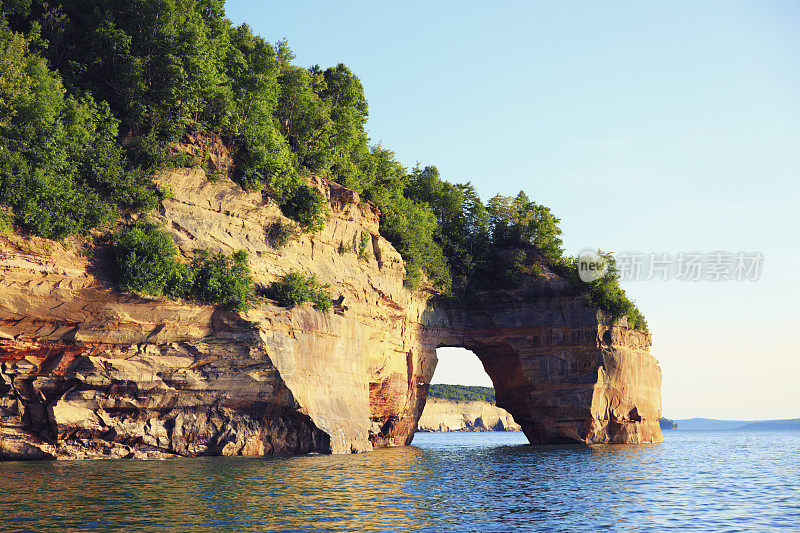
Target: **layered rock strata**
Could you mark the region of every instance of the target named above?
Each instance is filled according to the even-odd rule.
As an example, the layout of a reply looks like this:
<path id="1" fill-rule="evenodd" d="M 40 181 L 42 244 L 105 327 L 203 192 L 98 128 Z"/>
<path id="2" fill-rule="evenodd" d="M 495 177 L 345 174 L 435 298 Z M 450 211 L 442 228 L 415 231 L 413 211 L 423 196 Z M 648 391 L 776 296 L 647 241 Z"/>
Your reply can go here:
<path id="1" fill-rule="evenodd" d="M 497 389 L 498 404 L 508 410 L 533 442 L 652 442 L 660 440 L 660 370 L 648 351 L 649 337 L 622 327 L 607 328 L 572 285 L 549 273 L 510 293 L 485 293 L 468 306 L 433 301 L 425 291 L 410 292 L 403 285 L 403 259 L 378 232 L 378 213 L 349 189 L 314 177 L 310 182 L 328 197 L 332 209 L 324 229 L 317 234 L 298 234 L 280 249 L 271 238 L 275 223 L 292 224 L 268 197 L 244 191 L 227 180 L 209 182 L 201 169 L 166 172 L 157 179 L 175 195 L 163 201 L 155 214 L 186 254 L 197 248 L 248 251 L 255 280 L 262 286 L 293 270 L 310 271 L 330 287 L 337 304 L 330 314 L 306 306 L 288 310 L 262 300 L 246 313 L 229 312 L 191 302 L 163 300 L 115 291 L 102 258 L 90 261 L 71 246 L 20 235 L 0 236 L 0 458 L 159 457 L 177 455 L 254 455 L 303 452 L 346 453 L 409 443 L 422 410 L 439 346 L 465 346 L 480 356 Z M 367 249 L 357 254 L 362 238 L 366 237 Z"/>
<path id="2" fill-rule="evenodd" d="M 607 325 L 602 314 L 586 305 L 582 293 L 576 293 L 575 285 L 546 272 L 538 278 L 525 280 L 514 291 L 495 291 L 478 294 L 476 301 L 480 304 L 456 309 L 443 309 L 431 314 L 423 327 L 423 340 L 427 346 L 457 346 L 469 349 L 477 355 L 494 385 L 497 405 L 510 413 L 532 443 L 660 443 L 662 437 L 659 425 L 661 374 L 657 361 L 649 354 L 650 335 L 626 328 L 624 319 L 615 326 Z"/>

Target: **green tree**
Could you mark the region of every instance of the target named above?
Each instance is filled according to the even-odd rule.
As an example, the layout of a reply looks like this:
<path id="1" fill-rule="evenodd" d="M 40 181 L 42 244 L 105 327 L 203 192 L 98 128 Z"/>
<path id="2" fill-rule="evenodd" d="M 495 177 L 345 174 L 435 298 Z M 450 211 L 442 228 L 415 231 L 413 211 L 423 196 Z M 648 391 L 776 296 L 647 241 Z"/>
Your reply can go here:
<path id="1" fill-rule="evenodd" d="M 286 138 L 296 158 L 298 169 L 321 175 L 328 175 L 332 160 L 330 145 L 333 126 L 330 116 L 330 110 L 314 89 L 313 85 L 319 82 L 319 77 L 308 70 L 283 63 L 278 78 L 279 93 L 276 114 L 281 132 Z"/>
<path id="2" fill-rule="evenodd" d="M 280 133 L 275 115 L 278 99 L 278 88 L 277 77 L 280 70 L 280 63 L 272 46 L 260 37 L 254 35 L 247 25 L 230 29 L 231 46 L 225 61 L 226 69 L 230 78 L 233 102 L 229 133 L 235 147 L 237 181 L 247 189 L 261 189 L 267 185 L 276 197 L 282 198 L 292 186 L 295 173 L 293 157 L 286 138 Z"/>
<path id="3" fill-rule="evenodd" d="M 109 102 L 125 125 L 138 128 L 153 127 L 166 138 L 177 138 L 190 122 L 213 127 L 223 126 L 230 120 L 231 96 L 223 65 L 229 46 L 228 23 L 220 0 L 140 0 L 99 2 L 95 0 L 79 0 L 42 2 L 34 0 L 31 13 L 41 23 L 43 40 L 54 43 L 44 51 L 47 58 L 64 78 L 68 88 L 89 91 L 98 98 Z"/>
<path id="4" fill-rule="evenodd" d="M 155 205 L 154 191 L 150 179 L 137 172 L 126 172 L 123 153 L 117 141 L 118 123 L 105 103 L 98 103 L 89 95 L 67 96 L 59 76 L 49 70 L 45 60 L 29 50 L 29 40 L 3 26 L 0 30 L 0 104 L 0 202 L 13 208 L 17 223 L 40 236 L 60 238 L 101 226 L 113 218 L 117 209 L 145 210 Z"/>
<path id="5" fill-rule="evenodd" d="M 325 218 L 328 208 L 328 203 L 326 198 L 318 191 L 305 183 L 300 183 L 288 193 L 288 197 L 281 205 L 281 209 L 286 216 L 293 219 L 299 223 L 303 232 L 315 232 L 321 230 L 324 225 Z"/>
<path id="6" fill-rule="evenodd" d="M 365 175 L 369 173 L 371 155 L 368 146 L 368 138 L 364 129 L 368 116 L 368 107 L 361 81 L 341 62 L 335 67 L 326 69 L 322 75 L 323 83 L 318 84 L 320 96 L 328 107 L 332 124 L 330 138 L 330 149 L 332 153 L 331 173 L 339 182 L 362 193 L 366 184 Z M 318 75 L 319 67 L 314 67 L 311 75 Z"/>
<path id="7" fill-rule="evenodd" d="M 487 204 L 487 210 L 489 214 L 493 242 L 497 244 L 529 244 L 535 247 L 551 261 L 557 261 L 563 253 L 560 229 L 558 225 L 561 221 L 554 216 L 548 207 L 537 204 L 529 199 L 523 190 L 514 198 L 498 195 L 489 200 Z"/>
<path id="8" fill-rule="evenodd" d="M 436 217 L 438 225 L 433 235 L 434 239 L 448 259 L 453 280 L 458 287 L 466 285 L 476 269 L 485 259 L 489 243 L 489 214 L 470 183 L 454 185 L 441 179 L 436 167 L 417 168 L 412 171 L 405 191 L 409 198 L 429 206 Z"/>

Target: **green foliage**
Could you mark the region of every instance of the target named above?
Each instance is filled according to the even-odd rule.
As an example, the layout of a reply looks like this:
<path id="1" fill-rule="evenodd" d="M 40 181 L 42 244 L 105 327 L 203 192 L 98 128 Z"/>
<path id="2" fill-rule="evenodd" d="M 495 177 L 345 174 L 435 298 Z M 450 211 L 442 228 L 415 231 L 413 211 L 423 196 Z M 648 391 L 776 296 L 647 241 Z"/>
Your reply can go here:
<path id="1" fill-rule="evenodd" d="M 372 160 L 370 185 L 364 192 L 365 198 L 374 203 L 381 211 L 380 232 L 399 251 L 406 263 L 406 286 L 412 289 L 419 287 L 424 273 L 427 278 L 429 287 L 433 290 L 446 293 L 450 291 L 452 282 L 448 260 L 435 238 L 439 226 L 436 216 L 429 205 L 411 197 L 405 193 L 406 187 L 413 176 L 395 160 L 392 152 L 376 146 L 372 151 Z"/>
<path id="2" fill-rule="evenodd" d="M 453 185 L 441 179 L 436 167 L 416 168 L 411 172 L 406 189 L 407 196 L 417 202 L 428 206 L 436 217 L 437 225 L 432 235 L 434 240 L 448 260 L 453 281 L 456 286 L 466 285 L 479 265 L 484 262 L 490 246 L 489 223 L 488 213 L 473 187 L 470 183 Z"/>
<path id="3" fill-rule="evenodd" d="M 296 232 L 294 228 L 291 224 L 287 224 L 280 221 L 276 221 L 268 226 L 266 233 L 268 243 L 275 248 L 281 248 L 287 244 L 292 238 L 296 236 Z"/>
<path id="4" fill-rule="evenodd" d="M 428 398 L 439 398 L 454 401 L 482 401 L 490 403 L 495 403 L 495 391 L 493 387 L 472 386 L 443 384 L 431 384 L 428 391 Z"/>
<path id="5" fill-rule="evenodd" d="M 198 163 L 168 150 L 168 144 L 195 132 L 218 136 L 231 148 L 235 163 L 232 178 L 245 189 L 266 191 L 305 233 L 322 229 L 328 205 L 325 197 L 302 180 L 310 174 L 338 180 L 381 210 L 380 234 L 390 241 L 406 261 L 406 286 L 445 294 L 514 286 L 526 276 L 540 275 L 539 262 L 572 279 L 574 266 L 563 254 L 559 219 L 545 206 L 535 203 L 522 191 L 516 197 L 494 196 L 485 206 L 470 183 L 454 184 L 443 180 L 435 166 L 406 170 L 389 150 L 370 144 L 365 128 L 369 110 L 360 79 L 343 64 L 324 69 L 317 65 L 307 69 L 293 64 L 294 55 L 285 40 L 272 45 L 245 25 L 234 27 L 225 16 L 222 0 L 133 0 L 129 2 L 92 0 L 22 0 L 5 4 L 0 21 L 0 203 L 13 209 L 16 224 L 42 236 L 61 238 L 109 224 L 122 211 L 147 211 L 170 192 L 156 190 L 149 175 L 157 168 Z M 234 306 L 242 305 L 241 288 L 225 285 L 222 273 L 240 268 L 236 260 L 201 254 L 192 268 L 167 260 L 170 280 L 135 254 L 128 257 L 132 283 L 153 294 L 205 294 Z M 627 316 L 631 326 L 646 328 L 644 319 L 613 278 L 589 286 L 589 302 L 615 316 Z M 267 239 L 278 248 L 292 237 L 288 226 L 268 227 Z M 137 238 L 159 244 L 154 253 L 170 252 L 151 229 L 142 227 Z M 361 258 L 367 257 L 368 235 L 360 235 L 352 245 Z M 200 268 L 207 276 L 209 287 L 196 287 L 193 276 Z"/>
<path id="6" fill-rule="evenodd" d="M 362 86 L 358 78 L 343 64 L 322 71 L 318 65 L 306 70 L 289 64 L 293 55 L 284 41 L 278 44 L 281 68 L 277 79 L 279 90 L 276 113 L 281 132 L 286 138 L 295 156 L 298 170 L 325 176 L 334 176 L 346 185 L 357 190 L 363 190 L 363 171 L 369 160 L 368 140 L 364 128 L 368 114 L 368 109 Z"/>
<path id="7" fill-rule="evenodd" d="M 358 248 L 358 257 L 361 259 L 368 259 L 368 248 L 370 239 L 370 235 L 364 232 L 360 232 L 360 238 Z"/>
<path id="8" fill-rule="evenodd" d="M 364 128 L 368 111 L 360 80 L 343 64 L 323 70 L 317 66 L 307 69 L 292 65 L 293 54 L 284 40 L 274 47 L 245 26 L 233 27 L 225 17 L 222 0 L 137 0 L 133 2 L 57 1 L 46 3 L 35 2 L 27 17 L 14 17 L 13 23 L 23 32 L 35 26 L 41 29 L 42 53 L 63 77 L 70 92 L 84 91 L 108 103 L 127 133 L 132 161 L 146 168 L 156 168 L 168 162 L 165 145 L 191 131 L 215 132 L 232 142 L 236 164 L 235 178 L 245 189 L 267 189 L 281 201 L 301 172 L 337 177 L 356 188 L 369 161 L 368 141 Z"/>
<path id="9" fill-rule="evenodd" d="M 504 272 L 504 277 L 510 285 L 516 285 L 520 283 L 522 275 L 526 272 L 526 266 L 527 254 L 522 251 L 516 251 L 511 258 L 509 262 L 508 267 Z"/>
<path id="10" fill-rule="evenodd" d="M 551 261 L 557 261 L 563 255 L 562 242 L 560 238 L 561 231 L 558 225 L 561 221 L 553 215 L 548 207 L 537 204 L 529 199 L 524 191 L 520 191 L 515 198 L 497 195 L 488 201 L 487 208 L 489 214 L 493 243 L 498 244 L 528 244 L 533 246 Z"/>
<path id="11" fill-rule="evenodd" d="M 113 270 L 120 290 L 145 293 L 155 296 L 194 298 L 201 302 L 218 304 L 228 308 L 246 310 L 253 297 L 252 281 L 246 252 L 240 251 L 228 256 L 220 252 L 214 253 L 207 250 L 197 250 L 190 264 L 180 263 L 178 250 L 172 238 L 157 225 L 142 218 L 135 225 L 123 228 L 115 233 L 111 250 Z"/>
<path id="12" fill-rule="evenodd" d="M 236 180 L 244 187 L 250 189 L 260 189 L 266 186 L 279 198 L 285 193 L 296 172 L 296 159 L 290 148 L 287 138 L 282 135 L 278 126 L 277 107 L 279 92 L 278 77 L 283 63 L 272 46 L 260 37 L 254 35 L 247 25 L 229 29 L 231 47 L 228 53 L 225 64 L 231 83 L 233 102 L 233 116 L 228 130 L 236 148 Z"/>
<path id="13" fill-rule="evenodd" d="M 143 127 L 140 132 L 153 130 L 162 138 L 177 138 L 189 121 L 210 125 L 228 124 L 232 112 L 230 89 L 223 67 L 230 47 L 229 22 L 225 19 L 221 0 L 138 0 L 131 2 L 57 1 L 47 3 L 34 2 L 35 8 L 30 11 L 41 27 L 41 36 L 48 44 L 43 54 L 61 74 L 69 88 L 89 91 L 98 98 L 108 102 L 125 124 Z"/>
<path id="14" fill-rule="evenodd" d="M 0 126 L 0 202 L 11 207 L 19 224 L 32 232 L 45 237 L 61 238 L 106 224 L 115 214 L 118 208 L 137 210 L 149 209 L 156 201 L 148 178 L 135 171 L 126 171 L 122 151 L 117 142 L 118 123 L 105 103 L 97 103 L 90 95 L 66 96 L 59 76 L 49 70 L 45 61 L 29 50 L 29 40 L 0 26 Z"/>
<path id="15" fill-rule="evenodd" d="M 267 291 L 267 295 L 283 307 L 292 308 L 311 301 L 314 308 L 328 313 L 332 306 L 331 294 L 327 291 L 328 285 L 320 285 L 314 274 L 306 274 L 299 272 L 290 272 L 271 284 Z"/>
<path id="16" fill-rule="evenodd" d="M 164 199 L 175 199 L 174 193 L 171 188 L 167 186 L 165 187 L 156 186 L 156 191 L 159 198 Z"/>
<path id="17" fill-rule="evenodd" d="M 179 297 L 187 293 L 193 282 L 190 270 L 178 261 L 179 253 L 173 239 L 157 225 L 142 217 L 135 225 L 120 229 L 113 237 L 113 244 L 111 254 L 113 269 L 119 289 L 125 292 L 139 292 L 157 296 Z"/>
<path id="18" fill-rule="evenodd" d="M 318 191 L 305 183 L 301 183 L 291 190 L 287 198 L 281 205 L 281 209 L 286 216 L 298 222 L 303 232 L 315 232 L 322 229 L 328 209 L 328 203 L 325 197 Z"/>
<path id="19" fill-rule="evenodd" d="M 613 322 L 627 316 L 628 327 L 646 332 L 650 331 L 643 315 L 636 305 L 629 299 L 619 283 L 619 274 L 614 257 L 609 253 L 598 251 L 599 255 L 607 262 L 607 270 L 604 276 L 587 284 L 587 303 L 592 306 L 604 311 Z M 555 266 L 554 270 L 560 275 L 568 279 L 579 282 L 578 265 L 577 258 L 562 258 Z"/>
<path id="20" fill-rule="evenodd" d="M 251 277 L 247 253 L 242 250 L 236 252 L 229 257 L 221 252 L 213 253 L 207 250 L 196 250 L 189 267 L 193 281 L 191 288 L 188 292 L 197 299 L 206 303 L 215 303 L 231 309 L 246 310 L 254 295 L 253 290 L 253 281 Z"/>
<path id="21" fill-rule="evenodd" d="M 13 228 L 13 213 L 6 209 L 0 207 L 0 235 L 7 234 L 11 232 Z"/>

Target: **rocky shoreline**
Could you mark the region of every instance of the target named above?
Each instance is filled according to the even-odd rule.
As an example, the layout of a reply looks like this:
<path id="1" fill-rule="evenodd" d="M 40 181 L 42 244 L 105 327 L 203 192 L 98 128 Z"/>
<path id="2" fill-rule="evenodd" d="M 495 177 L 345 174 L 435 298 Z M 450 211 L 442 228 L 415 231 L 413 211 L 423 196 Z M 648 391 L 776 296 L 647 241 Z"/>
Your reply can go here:
<path id="1" fill-rule="evenodd" d="M 488 402 L 478 401 L 455 401 L 437 398 L 429 398 L 426 403 L 425 408 L 419 420 L 417 430 L 419 432 L 453 432 L 476 431 L 521 431 L 521 427 L 506 410 Z"/>

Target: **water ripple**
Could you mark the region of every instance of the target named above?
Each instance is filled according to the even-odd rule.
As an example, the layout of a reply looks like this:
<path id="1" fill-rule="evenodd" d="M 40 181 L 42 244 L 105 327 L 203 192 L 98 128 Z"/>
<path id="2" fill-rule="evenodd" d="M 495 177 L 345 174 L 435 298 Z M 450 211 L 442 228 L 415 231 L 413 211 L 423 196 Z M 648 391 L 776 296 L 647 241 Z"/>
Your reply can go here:
<path id="1" fill-rule="evenodd" d="M 204 458 L 143 462 L 132 461 L 0 463 L 0 529 L 7 531 L 451 531 L 571 531 L 588 529 L 614 531 L 800 531 L 800 433 L 667 432 L 664 444 L 644 446 L 528 446 L 520 433 L 418 434 L 414 446 L 352 456 L 313 456 L 289 458 Z"/>

